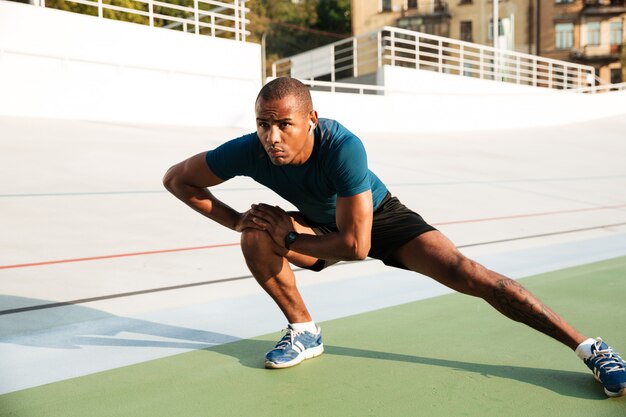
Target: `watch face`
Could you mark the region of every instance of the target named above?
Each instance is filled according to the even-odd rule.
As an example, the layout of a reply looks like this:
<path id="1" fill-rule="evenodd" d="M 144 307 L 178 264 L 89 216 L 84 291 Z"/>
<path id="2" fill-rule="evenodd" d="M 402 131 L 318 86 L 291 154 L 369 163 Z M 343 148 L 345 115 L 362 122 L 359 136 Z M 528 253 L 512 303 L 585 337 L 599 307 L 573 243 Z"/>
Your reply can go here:
<path id="1" fill-rule="evenodd" d="M 289 247 L 298 237 L 299 236 L 298 233 L 294 232 L 289 232 L 285 237 L 285 244 L 286 248 L 290 248 Z"/>

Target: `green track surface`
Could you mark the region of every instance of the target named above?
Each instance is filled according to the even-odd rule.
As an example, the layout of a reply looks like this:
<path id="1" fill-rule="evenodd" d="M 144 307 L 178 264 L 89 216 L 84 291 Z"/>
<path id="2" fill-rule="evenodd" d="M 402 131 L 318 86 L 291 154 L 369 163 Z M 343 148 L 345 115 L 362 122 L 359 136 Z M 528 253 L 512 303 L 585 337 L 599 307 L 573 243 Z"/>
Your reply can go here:
<path id="1" fill-rule="evenodd" d="M 0 416 L 46 416 L 125 416 L 342 416 L 560 416 L 611 417 L 626 416 L 626 398 L 608 399 L 581 361 L 568 349 L 546 337 L 501 316 L 481 300 L 457 294 L 452 294 L 323 323 L 326 354 L 287 370 L 267 370 L 263 368 L 263 354 L 281 337 L 278 333 L 90 375 L 0 396 Z M 626 347 L 626 314 L 624 310 L 626 289 L 626 257 L 525 278 L 522 283 L 578 328 L 591 336 L 601 335 L 623 352 Z"/>

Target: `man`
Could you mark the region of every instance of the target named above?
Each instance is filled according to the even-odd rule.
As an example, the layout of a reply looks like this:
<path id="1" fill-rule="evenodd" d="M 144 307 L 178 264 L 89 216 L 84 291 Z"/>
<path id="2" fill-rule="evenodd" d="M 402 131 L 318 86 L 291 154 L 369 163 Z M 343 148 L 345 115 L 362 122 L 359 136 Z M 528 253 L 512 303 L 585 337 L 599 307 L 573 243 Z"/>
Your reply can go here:
<path id="1" fill-rule="evenodd" d="M 298 291 L 290 264 L 317 271 L 340 260 L 361 260 L 369 256 L 381 260 L 388 265 L 424 274 L 457 291 L 482 298 L 507 317 L 540 331 L 571 348 L 590 368 L 609 396 L 623 396 L 626 392 L 626 369 L 624 361 L 604 341 L 585 337 L 515 281 L 489 270 L 461 254 L 446 237 L 390 195 L 386 187 L 368 168 L 365 150 L 360 140 L 337 122 L 329 119 L 319 119 L 307 87 L 295 79 L 279 77 L 263 87 L 255 102 L 257 131 L 227 142 L 213 150 L 196 155 L 170 168 L 163 179 L 166 188 L 190 207 L 216 222 L 241 233 L 241 247 L 248 267 L 258 282 L 277 304 L 289 322 L 285 335 L 265 357 L 266 368 L 286 368 L 323 353 L 323 346 L 320 328 L 313 321 Z M 254 203 L 248 211 L 239 213 L 215 197 L 208 189 L 238 175 L 248 176 L 271 189 L 296 206 L 299 211 L 289 213 L 276 206 Z"/>

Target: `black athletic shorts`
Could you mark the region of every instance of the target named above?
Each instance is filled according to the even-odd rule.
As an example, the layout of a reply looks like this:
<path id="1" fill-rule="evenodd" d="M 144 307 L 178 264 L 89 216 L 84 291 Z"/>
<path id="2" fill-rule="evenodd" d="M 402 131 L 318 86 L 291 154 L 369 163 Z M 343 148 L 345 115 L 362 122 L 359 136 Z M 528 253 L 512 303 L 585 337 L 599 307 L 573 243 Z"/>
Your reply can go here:
<path id="1" fill-rule="evenodd" d="M 374 211 L 372 229 L 371 246 L 368 256 L 382 261 L 387 265 L 404 269 L 409 269 L 393 258 L 394 252 L 406 243 L 425 232 L 436 230 L 433 226 L 429 225 L 421 216 L 408 208 L 388 192 L 378 208 Z M 309 225 L 317 235 L 321 235 L 338 231 L 339 229 L 308 222 Z M 310 267 L 306 268 L 315 271 L 320 271 L 326 267 L 328 263 L 324 260 L 320 260 Z"/>

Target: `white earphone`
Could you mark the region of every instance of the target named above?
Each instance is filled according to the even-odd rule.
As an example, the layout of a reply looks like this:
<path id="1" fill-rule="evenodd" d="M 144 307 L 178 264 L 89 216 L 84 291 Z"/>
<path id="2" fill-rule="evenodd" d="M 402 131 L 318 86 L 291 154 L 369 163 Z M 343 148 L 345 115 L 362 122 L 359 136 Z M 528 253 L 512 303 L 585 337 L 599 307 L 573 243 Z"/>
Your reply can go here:
<path id="1" fill-rule="evenodd" d="M 310 127 L 309 134 L 312 134 L 313 132 L 313 128 L 314 130 L 315 126 L 314 122 L 310 121 L 309 124 L 310 122 Z"/>

